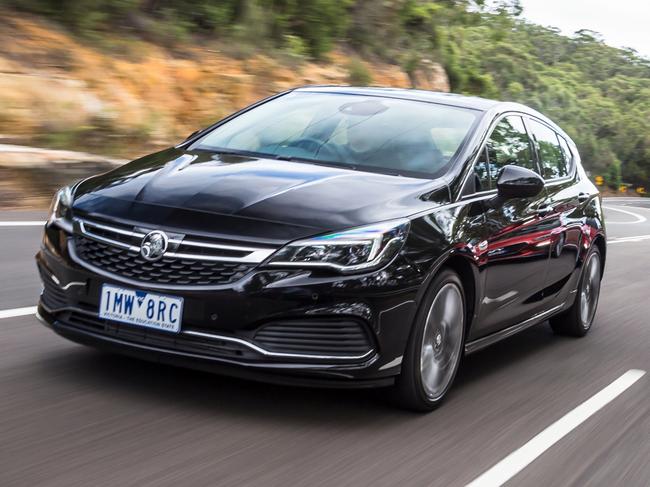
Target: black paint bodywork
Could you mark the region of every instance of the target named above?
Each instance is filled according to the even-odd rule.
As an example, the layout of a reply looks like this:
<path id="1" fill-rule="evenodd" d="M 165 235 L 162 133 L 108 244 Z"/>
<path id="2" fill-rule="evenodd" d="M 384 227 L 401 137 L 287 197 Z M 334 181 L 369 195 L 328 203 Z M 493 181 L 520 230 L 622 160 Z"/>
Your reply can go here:
<path id="1" fill-rule="evenodd" d="M 246 350 L 239 355 L 226 355 L 199 347 L 181 350 L 153 336 L 132 338 L 116 329 L 95 332 L 71 326 L 64 318 L 70 309 L 97 310 L 101 283 L 123 281 L 93 273 L 78 264 L 70 255 L 69 234 L 56 224 L 47 227 L 37 261 L 45 281 L 53 276 L 60 283 L 82 282 L 63 291 L 67 306 L 51 310 L 42 301 L 38 307 L 43 320 L 59 333 L 76 341 L 149 358 L 266 380 L 341 386 L 389 385 L 398 373 L 416 312 L 431 278 L 445 265 L 460 273 L 467 297 L 467 351 L 474 350 L 568 308 L 573 302 L 584 258 L 592 245 L 599 245 L 605 257 L 605 231 L 598 189 L 588 180 L 572 143 L 573 161 L 569 177 L 546 184 L 538 194 L 524 198 L 510 198 L 494 191 L 476 193 L 472 186 L 473 164 L 493 126 L 505 114 L 522 114 L 541 120 L 570 141 L 569 137 L 544 116 L 522 105 L 410 90 L 327 88 L 304 89 L 403 98 L 468 107 L 482 113 L 447 174 L 435 180 L 304 163 L 219 154 L 191 148 L 199 133 L 178 146 L 142 158 L 107 173 L 83 181 L 76 187 L 72 214 L 129 226 L 142 226 L 236 242 L 280 246 L 295 240 L 371 223 L 405 217 L 411 220 L 409 236 L 399 255 L 384 268 L 363 274 L 341 275 L 330 271 L 259 266 L 242 279 L 228 286 L 167 291 L 185 298 L 184 328 L 248 340 L 259 327 L 274 320 L 351 319 L 363 324 L 372 339 L 373 353 L 362 360 L 340 361 L 255 356 Z"/>

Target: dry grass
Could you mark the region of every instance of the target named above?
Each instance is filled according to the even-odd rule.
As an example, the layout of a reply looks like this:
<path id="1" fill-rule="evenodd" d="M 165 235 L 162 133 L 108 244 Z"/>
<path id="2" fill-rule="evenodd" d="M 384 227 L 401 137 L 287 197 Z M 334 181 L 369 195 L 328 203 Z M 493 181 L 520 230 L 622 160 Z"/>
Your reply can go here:
<path id="1" fill-rule="evenodd" d="M 283 63 L 278 59 L 258 54 L 242 59 L 225 55 L 219 48 L 190 45 L 172 50 L 141 40 L 114 39 L 109 50 L 92 47 L 68 34 L 56 26 L 34 17 L 1 12 L 6 26 L 0 34 L 0 133 L 20 136 L 26 141 L 39 143 L 45 141 L 54 146 L 76 148 L 122 154 L 129 143 L 152 148 L 174 143 L 196 129 L 269 94 L 305 84 L 347 84 L 349 57 L 334 51 L 328 63 Z M 409 78 L 399 67 L 385 64 L 365 63 L 375 85 L 409 87 Z M 428 82 L 427 88 L 443 90 L 449 88 L 445 76 Z"/>

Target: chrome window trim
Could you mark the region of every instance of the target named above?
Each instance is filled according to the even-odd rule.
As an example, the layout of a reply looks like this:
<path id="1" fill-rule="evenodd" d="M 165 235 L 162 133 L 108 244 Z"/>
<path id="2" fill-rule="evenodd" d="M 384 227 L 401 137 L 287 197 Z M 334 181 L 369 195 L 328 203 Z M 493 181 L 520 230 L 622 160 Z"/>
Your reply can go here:
<path id="1" fill-rule="evenodd" d="M 496 189 L 492 189 L 473 193 L 468 195 L 462 195 L 458 201 L 465 201 L 476 198 L 482 196 L 496 196 L 498 192 Z M 559 185 L 571 181 L 573 178 L 573 176 L 563 176 L 562 178 L 558 178 L 545 180 L 545 187 Z"/>

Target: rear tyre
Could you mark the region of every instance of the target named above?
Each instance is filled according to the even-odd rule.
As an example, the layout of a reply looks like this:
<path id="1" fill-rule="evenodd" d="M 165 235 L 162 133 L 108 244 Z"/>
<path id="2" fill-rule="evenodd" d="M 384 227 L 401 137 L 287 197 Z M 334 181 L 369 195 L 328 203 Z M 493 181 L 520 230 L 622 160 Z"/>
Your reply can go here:
<path id="1" fill-rule="evenodd" d="M 416 317 L 402 365 L 402 371 L 395 385 L 396 398 L 402 407 L 417 411 L 430 411 L 438 407 L 444 399 L 454 380 L 462 358 L 465 335 L 465 297 L 461 281 L 457 274 L 450 270 L 443 270 L 431 283 Z"/>
<path id="2" fill-rule="evenodd" d="M 601 255 L 598 247 L 593 246 L 588 255 L 577 290 L 577 294 L 574 303 L 568 310 L 561 314 L 553 317 L 549 320 L 551 327 L 556 334 L 578 337 L 586 336 L 593 323 L 598 303 L 601 283 Z"/>

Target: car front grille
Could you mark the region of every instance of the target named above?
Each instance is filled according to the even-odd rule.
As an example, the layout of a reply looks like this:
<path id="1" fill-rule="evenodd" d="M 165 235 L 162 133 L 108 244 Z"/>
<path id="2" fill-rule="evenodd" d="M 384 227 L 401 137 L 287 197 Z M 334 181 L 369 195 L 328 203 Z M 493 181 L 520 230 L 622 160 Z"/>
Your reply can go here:
<path id="1" fill-rule="evenodd" d="M 146 260 L 140 253 L 140 243 L 148 231 L 139 227 L 130 227 L 75 219 L 74 251 L 73 255 L 81 264 L 94 270 L 99 270 L 119 278 L 161 286 L 210 286 L 231 284 L 241 279 L 276 249 L 235 245 L 201 237 L 190 237 L 176 233 L 169 233 L 169 247 L 161 259 L 154 261 Z"/>
<path id="2" fill-rule="evenodd" d="M 164 257 L 158 261 L 150 262 L 141 257 L 139 252 L 112 246 L 81 236 L 75 236 L 75 247 L 76 255 L 85 262 L 108 273 L 148 283 L 152 283 L 180 285 L 214 285 L 227 284 L 237 281 L 252 269 L 255 265 L 232 262 L 204 261 L 189 259 L 181 259 Z"/>
<path id="3" fill-rule="evenodd" d="M 363 325 L 353 320 L 328 320 L 316 321 L 289 320 L 274 322 L 264 325 L 257 330 L 254 337 L 255 343 L 267 350 L 279 353 L 299 353 L 308 355 L 351 356 L 361 357 L 370 353 L 373 348 L 371 340 Z"/>

